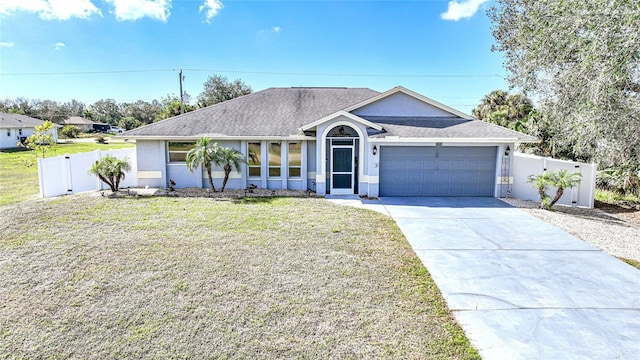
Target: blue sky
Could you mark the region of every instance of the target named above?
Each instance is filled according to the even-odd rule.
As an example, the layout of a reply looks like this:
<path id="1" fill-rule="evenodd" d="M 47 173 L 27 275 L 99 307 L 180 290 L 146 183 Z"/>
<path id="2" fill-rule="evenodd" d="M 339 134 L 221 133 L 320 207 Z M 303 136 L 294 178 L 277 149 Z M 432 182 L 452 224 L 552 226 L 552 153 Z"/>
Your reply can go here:
<path id="1" fill-rule="evenodd" d="M 208 75 L 216 73 L 232 79 L 240 78 L 256 91 L 270 87 L 309 86 L 368 87 L 382 92 L 399 84 L 468 113 L 486 93 L 497 88 L 507 89 L 501 54 L 491 52 L 491 25 L 484 12 L 491 2 L 486 0 L 354 1 L 117 0 L 3 0 L 0 4 L 0 98 L 24 97 L 65 101 L 76 99 L 89 104 L 102 98 L 112 98 L 120 102 L 159 99 L 169 94 L 179 94 L 178 69 L 184 69 L 184 89 L 194 101 Z"/>

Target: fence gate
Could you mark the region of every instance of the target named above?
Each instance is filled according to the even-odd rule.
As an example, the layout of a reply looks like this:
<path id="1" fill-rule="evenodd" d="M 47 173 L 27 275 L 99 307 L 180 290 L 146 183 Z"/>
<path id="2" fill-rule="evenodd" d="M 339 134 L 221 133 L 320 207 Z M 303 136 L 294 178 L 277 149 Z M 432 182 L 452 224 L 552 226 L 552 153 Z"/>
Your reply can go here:
<path id="1" fill-rule="evenodd" d="M 57 156 L 50 158 L 38 158 L 38 169 L 40 192 L 40 196 L 44 198 L 68 194 L 105 189 L 106 185 L 99 180 L 95 175 L 90 175 L 88 172 L 92 165 L 106 155 L 110 155 L 122 159 L 127 158 L 132 170 L 126 173 L 125 180 L 121 183 L 121 187 L 126 187 L 137 186 L 137 169 L 136 154 L 135 147 L 131 149 L 105 150 L 98 150 L 70 155 Z"/>

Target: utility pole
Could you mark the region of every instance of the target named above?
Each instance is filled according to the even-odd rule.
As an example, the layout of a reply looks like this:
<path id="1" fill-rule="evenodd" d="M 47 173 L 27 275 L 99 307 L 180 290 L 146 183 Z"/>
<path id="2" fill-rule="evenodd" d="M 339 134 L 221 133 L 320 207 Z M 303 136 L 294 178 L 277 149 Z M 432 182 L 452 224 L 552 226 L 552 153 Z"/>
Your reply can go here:
<path id="1" fill-rule="evenodd" d="M 182 69 L 180 69 L 179 75 L 180 93 L 179 92 L 180 99 L 181 109 L 180 107 L 181 114 L 184 114 L 185 110 L 184 102 L 183 97 L 183 81 L 184 79 Z"/>

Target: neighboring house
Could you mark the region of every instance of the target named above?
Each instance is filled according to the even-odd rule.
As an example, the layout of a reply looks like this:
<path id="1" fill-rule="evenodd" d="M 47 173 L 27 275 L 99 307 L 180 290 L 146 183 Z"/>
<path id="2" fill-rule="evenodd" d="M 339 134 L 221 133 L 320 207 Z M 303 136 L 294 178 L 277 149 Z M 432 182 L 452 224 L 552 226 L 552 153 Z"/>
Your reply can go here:
<path id="1" fill-rule="evenodd" d="M 88 132 L 93 130 L 93 126 L 94 122 L 88 119 L 81 117 L 77 116 L 73 116 L 68 119 L 64 120 L 63 124 L 66 125 L 72 125 L 82 132 Z"/>
<path id="2" fill-rule="evenodd" d="M 9 113 L 0 113 L 0 149 L 13 148 L 19 147 L 19 142 L 23 141 L 35 132 L 35 127 L 41 125 L 44 121 L 24 115 Z M 57 142 L 57 129 L 60 125 L 56 125 L 56 130 L 53 131 L 53 137 L 55 142 Z"/>
<path id="3" fill-rule="evenodd" d="M 313 190 L 320 194 L 356 194 L 372 196 L 497 196 L 510 183 L 512 158 L 509 153 L 518 143 L 537 142 L 536 138 L 479 120 L 402 87 L 397 87 L 383 93 L 364 88 L 270 88 L 126 132 L 121 136 L 136 140 L 138 179 L 139 186 L 165 187 L 171 178 L 180 187 L 207 187 L 206 174 L 200 169 L 190 174 L 185 163 L 185 155 L 197 139 L 206 136 L 224 146 L 233 147 L 247 156 L 249 163 L 243 166 L 240 173 L 233 172 L 228 187 L 242 189 L 253 183 L 261 188 L 278 189 Z M 223 169 L 215 169 L 214 176 L 218 184 L 223 176 Z"/>

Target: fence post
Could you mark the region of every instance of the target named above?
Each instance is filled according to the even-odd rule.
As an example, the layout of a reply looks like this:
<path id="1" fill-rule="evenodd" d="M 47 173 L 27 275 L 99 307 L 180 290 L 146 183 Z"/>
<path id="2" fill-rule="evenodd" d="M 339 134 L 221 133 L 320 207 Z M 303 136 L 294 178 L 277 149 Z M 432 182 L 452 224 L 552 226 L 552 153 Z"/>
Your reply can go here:
<path id="1" fill-rule="evenodd" d="M 580 193 L 579 188 L 579 183 L 578 186 L 576 186 L 572 187 L 571 200 L 571 206 L 573 207 L 577 207 L 578 202 Z M 578 163 L 574 162 L 574 170 L 582 175 L 583 175 L 583 172 L 581 167 Z"/>
<path id="2" fill-rule="evenodd" d="M 72 172 L 71 162 L 71 158 L 69 154 L 65 154 L 64 157 L 64 171 L 67 194 L 73 193 Z"/>
<path id="3" fill-rule="evenodd" d="M 591 175 L 590 184 L 592 184 L 592 186 L 590 186 L 590 207 L 594 209 L 595 201 L 595 189 L 596 185 L 597 167 L 597 162 L 596 164 L 595 162 L 591 164 Z"/>
<path id="4" fill-rule="evenodd" d="M 95 151 L 94 149 L 94 155 L 95 159 L 94 163 L 100 161 L 102 157 L 100 149 L 96 149 Z M 98 176 L 95 177 L 96 185 L 96 190 L 103 190 L 102 183 Z"/>
<path id="5" fill-rule="evenodd" d="M 43 165 L 43 159 L 38 157 L 37 159 L 38 173 L 39 188 L 40 192 L 40 197 L 43 198 L 45 197 L 44 187 L 43 172 L 44 172 Z"/>

